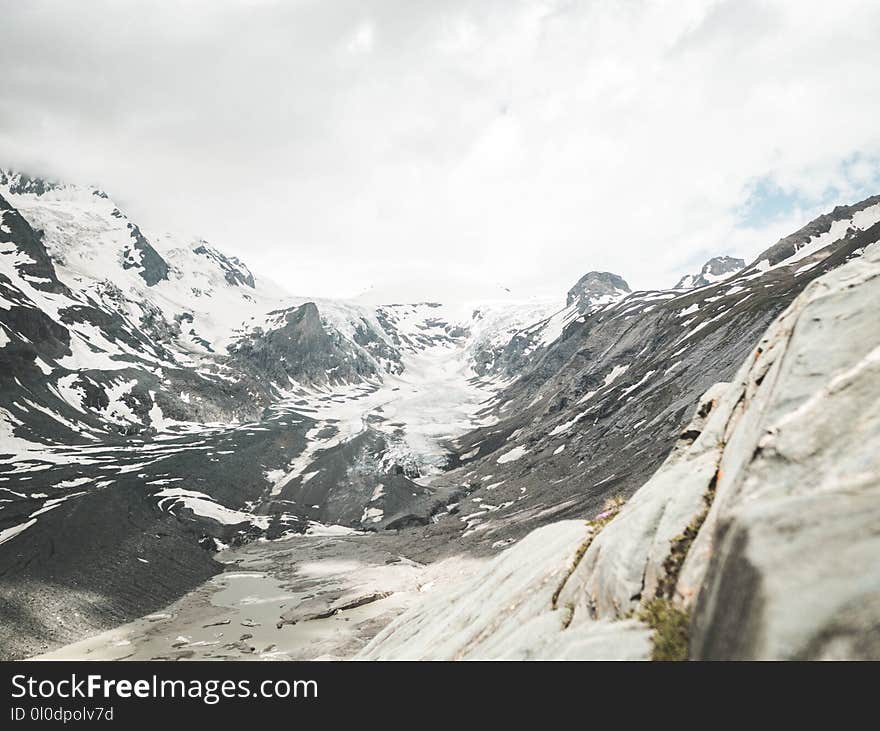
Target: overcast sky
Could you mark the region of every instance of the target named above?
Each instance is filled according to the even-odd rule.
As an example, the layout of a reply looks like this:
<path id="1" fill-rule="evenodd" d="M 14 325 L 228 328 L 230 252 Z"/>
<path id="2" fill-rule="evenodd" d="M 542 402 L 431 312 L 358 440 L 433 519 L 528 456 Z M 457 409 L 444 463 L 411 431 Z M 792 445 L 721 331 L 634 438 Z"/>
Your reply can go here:
<path id="1" fill-rule="evenodd" d="M 876 0 L 529 2 L 510 0 L 286 0 L 160 2 L 0 0 L 0 165 L 101 186 L 144 228 L 200 235 L 302 295 L 351 296 L 373 284 L 385 299 L 445 299 L 490 295 L 499 284 L 522 296 L 563 291 L 590 269 L 615 271 L 639 288 L 666 286 L 713 254 L 733 254 L 749 258 L 823 209 L 880 191 L 880 4 Z"/>

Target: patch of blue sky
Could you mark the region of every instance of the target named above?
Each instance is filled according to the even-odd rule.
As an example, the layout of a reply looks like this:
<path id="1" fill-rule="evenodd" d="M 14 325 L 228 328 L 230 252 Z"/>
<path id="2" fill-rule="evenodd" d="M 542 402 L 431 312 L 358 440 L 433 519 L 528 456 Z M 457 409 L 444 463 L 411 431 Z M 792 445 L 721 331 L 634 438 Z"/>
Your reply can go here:
<path id="1" fill-rule="evenodd" d="M 798 211 L 810 212 L 831 210 L 836 205 L 854 203 L 873 195 L 880 194 L 880 158 L 856 154 L 840 162 L 838 175 L 834 176 L 834 181 L 824 188 L 820 195 L 806 193 L 795 186 L 780 185 L 772 175 L 759 178 L 747 186 L 747 196 L 745 202 L 735 210 L 739 226 L 744 228 L 759 229 Z"/>

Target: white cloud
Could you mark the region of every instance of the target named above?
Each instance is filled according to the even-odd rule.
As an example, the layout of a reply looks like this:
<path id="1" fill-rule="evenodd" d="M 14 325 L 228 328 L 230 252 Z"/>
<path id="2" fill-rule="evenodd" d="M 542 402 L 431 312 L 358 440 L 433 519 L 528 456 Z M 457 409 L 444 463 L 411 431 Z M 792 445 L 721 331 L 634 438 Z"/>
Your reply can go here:
<path id="1" fill-rule="evenodd" d="M 374 41 L 374 27 L 372 23 L 369 22 L 361 24 L 354 33 L 347 46 L 348 51 L 353 54 L 368 53 L 372 50 Z"/>
<path id="2" fill-rule="evenodd" d="M 36 2 L 16 4 L 5 10 L 0 36 L 0 160 L 70 178 L 99 181 L 145 226 L 179 228 L 202 235 L 305 294 L 346 295 L 372 284 L 401 297 L 447 297 L 503 282 L 517 292 L 564 291 L 586 269 L 618 270 L 635 286 L 663 286 L 704 254 L 727 253 L 749 256 L 803 222 L 832 196 L 856 196 L 876 182 L 880 145 L 880 84 L 875 83 L 880 61 L 880 6 L 870 0 L 765 2 L 757 0 L 654 2 L 354 2 L 328 3 L 214 2 L 149 4 Z M 772 181 L 804 205 L 749 228 L 740 217 L 750 193 L 760 180 Z"/>

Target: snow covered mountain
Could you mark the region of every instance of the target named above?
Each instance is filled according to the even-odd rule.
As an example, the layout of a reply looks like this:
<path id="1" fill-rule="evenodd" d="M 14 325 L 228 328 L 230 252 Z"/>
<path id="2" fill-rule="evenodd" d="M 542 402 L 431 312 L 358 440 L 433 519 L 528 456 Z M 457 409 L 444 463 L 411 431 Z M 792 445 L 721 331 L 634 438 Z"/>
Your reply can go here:
<path id="1" fill-rule="evenodd" d="M 854 258 L 880 238 L 880 197 L 836 209 L 768 249 L 747 266 L 735 259 L 707 266 L 690 288 L 634 293 L 619 275 L 589 271 L 559 300 L 381 304 L 293 296 L 204 241 L 144 231 L 99 190 L 0 171 L 0 611 L 16 619 L 16 632 L 0 646 L 1 656 L 25 656 L 162 607 L 221 569 L 210 555 L 218 546 L 320 531 L 393 531 L 399 553 L 427 561 L 462 551 L 478 556 L 492 554 L 557 518 L 594 516 L 609 497 L 625 499 L 650 477 L 681 437 L 702 394 L 711 384 L 729 379 L 774 318 L 814 279 Z"/>
<path id="2" fill-rule="evenodd" d="M 745 267 L 746 263 L 744 260 L 726 256 L 719 256 L 711 259 L 705 263 L 698 274 L 683 276 L 676 285 L 674 289 L 691 289 L 710 285 L 719 282 Z"/>
<path id="3" fill-rule="evenodd" d="M 169 234 L 146 235 L 100 190 L 33 179 L 14 173 L 0 172 L 4 217 L 4 271 L 13 307 L 4 308 L 8 318 L 6 357 L 15 357 L 24 374 L 38 372 L 54 387 L 41 397 L 60 425 L 83 422 L 87 431 L 134 433 L 156 431 L 169 424 L 216 422 L 258 418 L 263 409 L 292 390 L 381 380 L 385 374 L 402 372 L 404 355 L 445 343 L 470 344 L 471 323 L 477 336 L 469 355 L 483 363 L 486 349 L 497 348 L 506 334 L 552 310 L 546 303 L 526 304 L 514 313 L 489 306 L 469 315 L 427 305 L 375 306 L 292 297 L 272 283 L 257 279 L 238 258 L 228 257 L 202 240 L 188 241 Z M 55 337 L 48 339 L 11 320 L 37 318 Z M 27 409 L 17 413 L 12 399 L 12 416 L 27 427 Z M 31 434 L 35 442 L 52 435 L 42 425 Z"/>

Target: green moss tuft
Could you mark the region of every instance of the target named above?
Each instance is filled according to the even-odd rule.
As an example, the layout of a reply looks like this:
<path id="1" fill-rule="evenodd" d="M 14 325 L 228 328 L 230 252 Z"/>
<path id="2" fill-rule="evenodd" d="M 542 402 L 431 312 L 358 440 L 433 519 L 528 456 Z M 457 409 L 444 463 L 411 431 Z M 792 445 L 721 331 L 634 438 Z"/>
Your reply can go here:
<path id="1" fill-rule="evenodd" d="M 652 660 L 659 661 L 682 661 L 688 659 L 689 613 L 674 607 L 668 599 L 656 598 L 646 603 L 639 611 L 638 618 L 654 630 L 653 639 Z"/>

